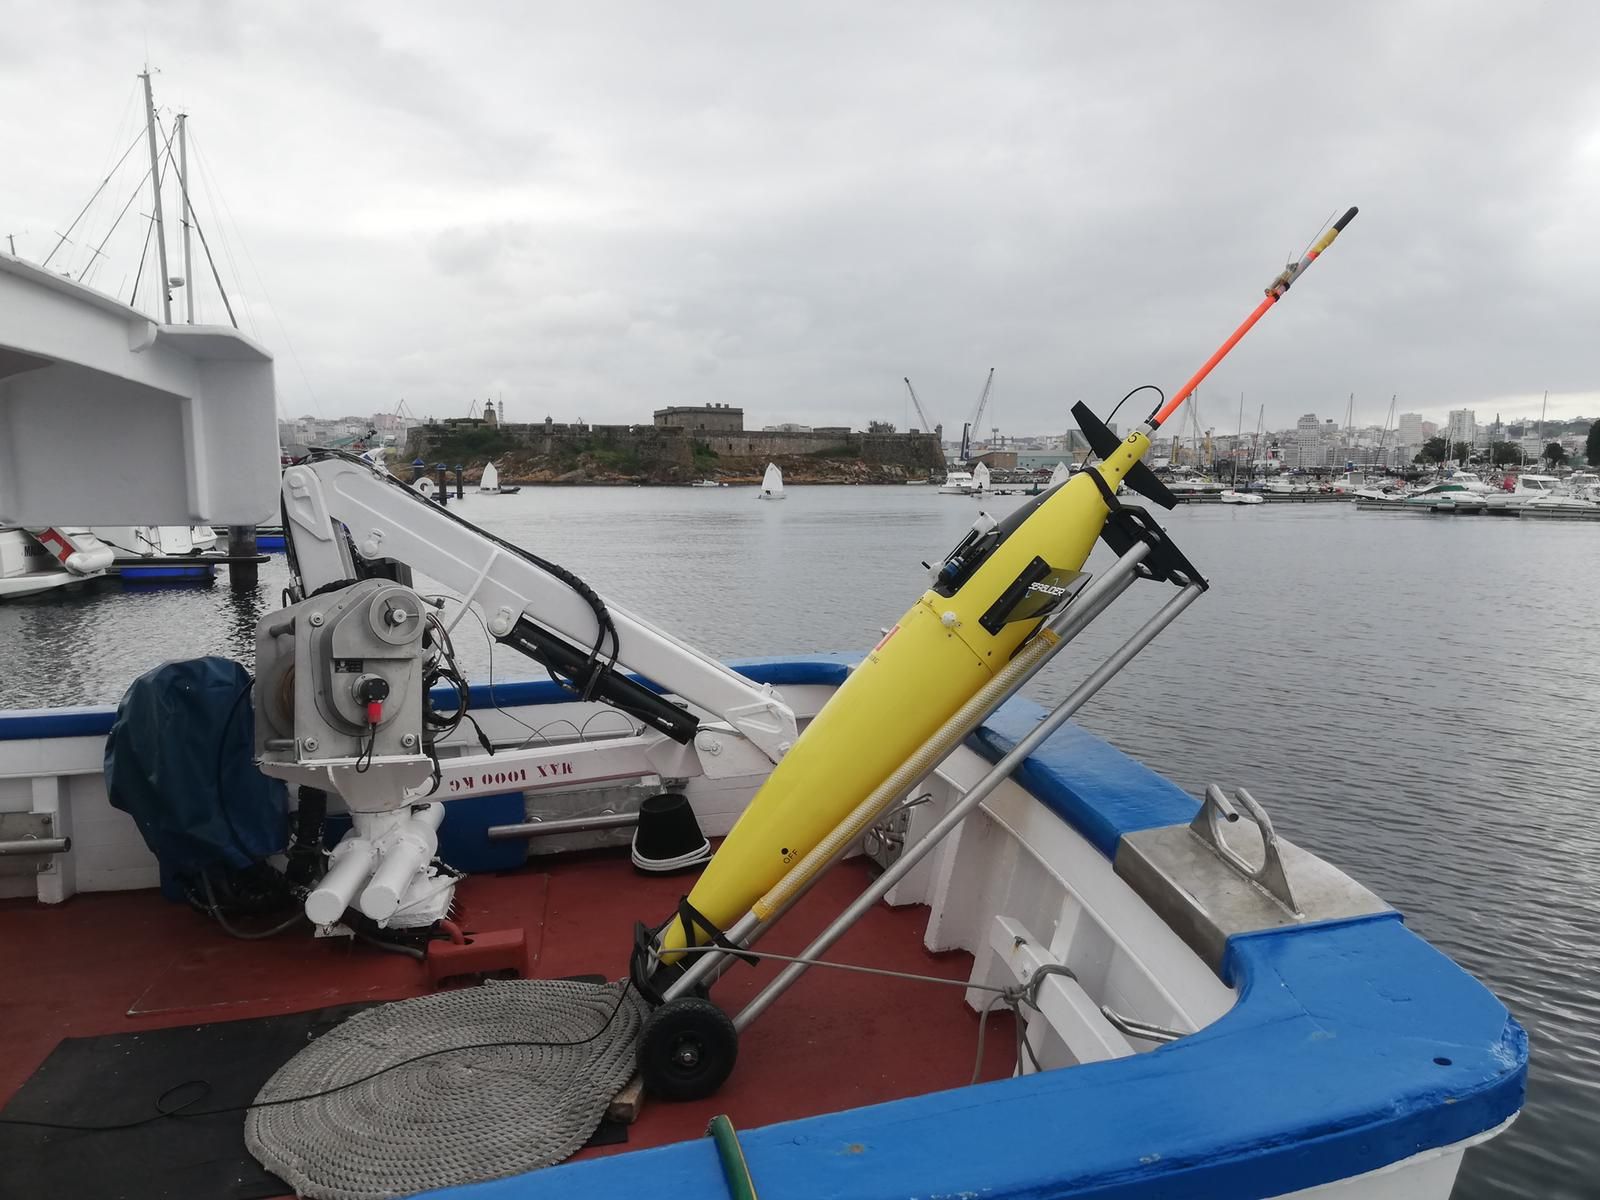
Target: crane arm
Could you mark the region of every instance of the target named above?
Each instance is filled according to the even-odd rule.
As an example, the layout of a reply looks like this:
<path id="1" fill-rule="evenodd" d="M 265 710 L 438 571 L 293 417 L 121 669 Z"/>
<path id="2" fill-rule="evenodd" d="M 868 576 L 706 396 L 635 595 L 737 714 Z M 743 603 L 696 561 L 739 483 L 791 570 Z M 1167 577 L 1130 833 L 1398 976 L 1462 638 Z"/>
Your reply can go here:
<path id="1" fill-rule="evenodd" d="M 995 368 L 991 367 L 982 390 L 976 409 L 970 423 L 972 430 L 976 432 L 981 431 L 981 421 L 990 399 Z"/>
<path id="2" fill-rule="evenodd" d="M 283 481 L 285 527 L 302 596 L 373 572 L 365 564 L 396 562 L 446 586 L 463 598 L 460 615 L 469 604 L 478 608 L 492 637 L 532 657 L 594 698 L 617 704 L 680 742 L 694 738 L 695 719 L 656 693 L 649 684 L 717 716 L 776 763 L 798 734 L 794 713 L 768 685 L 759 685 L 597 594 L 569 572 L 468 523 L 367 462 L 342 454 L 287 469 Z M 611 670 L 613 665 L 638 673 L 648 685 Z"/>
<path id="3" fill-rule="evenodd" d="M 905 376 L 904 381 L 914 408 L 922 424 L 923 432 L 934 432 L 936 427 L 926 413 L 910 382 L 909 378 Z"/>

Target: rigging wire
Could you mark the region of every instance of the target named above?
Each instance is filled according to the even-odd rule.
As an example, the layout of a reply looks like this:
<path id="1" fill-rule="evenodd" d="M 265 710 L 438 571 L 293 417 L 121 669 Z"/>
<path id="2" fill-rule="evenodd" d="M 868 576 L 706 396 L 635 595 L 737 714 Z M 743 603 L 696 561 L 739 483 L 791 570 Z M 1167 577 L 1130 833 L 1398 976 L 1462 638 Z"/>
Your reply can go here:
<path id="1" fill-rule="evenodd" d="M 208 192 L 216 198 L 219 208 L 231 222 L 245 258 L 251 267 L 273 319 L 278 328 L 308 395 L 319 414 L 323 412 L 322 405 L 312 386 L 290 335 L 280 316 L 278 307 L 272 300 L 260 271 L 241 232 L 237 219 L 201 156 L 199 141 L 191 132 L 191 141 L 207 181 Z"/>
<path id="2" fill-rule="evenodd" d="M 41 268 L 46 267 L 62 245 L 67 242 L 72 232 L 107 185 L 116 171 L 144 137 L 142 132 L 140 137 L 135 139 L 123 153 L 111 170 L 101 181 L 88 201 L 64 233 L 58 235 L 59 240 L 46 257 L 40 264 Z"/>
<path id="3" fill-rule="evenodd" d="M 142 192 L 150 177 L 150 172 L 147 168 L 104 237 L 95 249 L 91 263 L 78 275 L 78 282 L 85 284 L 104 259 L 103 249 L 113 235 L 128 211 Z"/>

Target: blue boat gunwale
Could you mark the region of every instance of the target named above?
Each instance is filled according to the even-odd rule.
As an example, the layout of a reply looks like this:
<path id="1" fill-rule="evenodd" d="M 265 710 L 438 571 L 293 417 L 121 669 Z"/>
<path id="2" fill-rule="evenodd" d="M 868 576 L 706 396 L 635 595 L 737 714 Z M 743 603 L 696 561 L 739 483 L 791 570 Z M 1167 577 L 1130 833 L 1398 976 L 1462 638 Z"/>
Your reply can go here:
<path id="1" fill-rule="evenodd" d="M 1240 991 L 1235 1007 L 1207 1028 L 1149 1053 L 786 1122 L 740 1134 L 754 1176 L 768 1199 L 826 1196 L 840 1200 L 969 1193 L 992 1197 L 1168 1195 L 1176 1185 L 1195 1200 L 1277 1195 L 1372 1171 L 1495 1130 L 1520 1111 L 1526 1081 L 1527 1034 L 1482 984 L 1406 928 L 1398 913 L 1237 935 L 1229 940 L 1223 977 Z M 1084 729 L 1068 724 L 1042 746 L 1014 775 L 1018 782 L 1110 859 L 1126 833 L 1188 821 L 1198 804 L 1179 789 Z M 694 1140 L 431 1193 L 466 1200 L 648 1194 L 721 1196 L 725 1186 L 710 1143 Z M 110 730 L 114 706 L 0 713 L 0 739 L 89 736 Z M 729 664 L 753 680 L 776 685 L 842 684 L 854 655 L 739 660 Z M 995 760 L 1043 716 L 1043 708 L 1014 697 L 968 743 Z M 547 680 L 473 686 L 474 707 L 568 703 L 572 694 Z"/>

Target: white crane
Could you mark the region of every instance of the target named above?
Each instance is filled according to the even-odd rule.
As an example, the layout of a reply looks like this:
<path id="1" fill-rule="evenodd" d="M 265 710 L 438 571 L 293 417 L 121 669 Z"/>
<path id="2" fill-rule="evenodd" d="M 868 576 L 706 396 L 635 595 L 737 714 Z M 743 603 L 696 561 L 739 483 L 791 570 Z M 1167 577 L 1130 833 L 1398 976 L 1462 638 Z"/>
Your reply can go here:
<path id="1" fill-rule="evenodd" d="M 990 398 L 995 368 L 991 367 L 972 418 L 964 425 L 960 451 L 960 459 L 964 463 L 971 459 L 971 436 L 973 430 L 981 427 L 980 423 Z"/>
<path id="2" fill-rule="evenodd" d="M 904 381 L 913 405 L 920 421 L 923 432 L 936 432 L 939 427 L 929 418 L 912 386 L 908 377 L 904 377 Z"/>

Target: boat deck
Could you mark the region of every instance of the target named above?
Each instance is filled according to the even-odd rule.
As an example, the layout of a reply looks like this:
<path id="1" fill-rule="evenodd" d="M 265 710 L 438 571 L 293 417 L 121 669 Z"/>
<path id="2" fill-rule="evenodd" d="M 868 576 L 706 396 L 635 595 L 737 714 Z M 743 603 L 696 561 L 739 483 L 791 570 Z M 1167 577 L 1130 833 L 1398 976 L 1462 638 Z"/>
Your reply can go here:
<path id="1" fill-rule="evenodd" d="M 405 998 L 432 991 L 421 962 L 342 939 L 313 941 L 308 926 L 265 941 L 236 941 L 201 915 L 152 891 L 82 894 L 59 906 L 0 900 L 0 944 L 12 949 L 0 987 L 0 1104 L 9 1100 L 62 1039 L 280 1015 L 351 1003 Z M 739 1067 L 718 1095 L 697 1104 L 647 1101 L 625 1144 L 585 1149 L 578 1157 L 592 1157 L 703 1136 L 709 1117 L 726 1112 L 741 1129 L 965 1085 L 972 1074 L 978 1022 L 957 988 L 819 968 L 742 1037 Z M 460 919 L 469 930 L 521 926 L 527 933 L 531 977 L 556 978 L 587 974 L 624 976 L 634 920 L 658 921 L 670 913 L 689 880 L 640 876 L 622 852 L 598 852 L 465 880 L 458 892 Z M 921 943 L 927 910 L 878 906 L 835 947 L 831 958 L 964 981 L 972 966 L 967 953 L 929 954 Z M 760 948 L 796 954 L 869 880 L 866 861 L 853 859 L 827 875 Z M 164 1083 L 147 1087 L 132 1078 L 105 1092 L 104 1122 L 132 1120 L 149 1114 Z M 714 990 L 718 1002 L 733 1012 L 783 965 L 765 962 L 733 970 Z M 997 1010 L 986 1042 L 984 1079 L 1008 1077 L 1014 1064 L 1011 1017 Z M 227 1072 L 224 1062 L 193 1063 L 197 1078 Z M 78 1147 L 94 1135 L 72 1135 Z"/>

